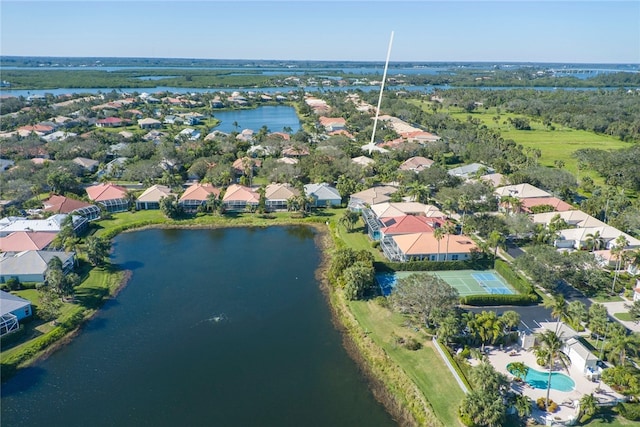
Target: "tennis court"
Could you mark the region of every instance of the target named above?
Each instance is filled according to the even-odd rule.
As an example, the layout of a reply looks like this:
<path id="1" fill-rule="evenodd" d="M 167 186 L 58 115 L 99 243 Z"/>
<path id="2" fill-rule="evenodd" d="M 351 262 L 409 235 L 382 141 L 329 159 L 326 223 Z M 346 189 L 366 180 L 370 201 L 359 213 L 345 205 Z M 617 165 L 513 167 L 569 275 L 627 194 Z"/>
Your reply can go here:
<path id="1" fill-rule="evenodd" d="M 517 292 L 506 283 L 498 273 L 493 270 L 486 270 L 482 271 L 472 270 L 454 270 L 456 271 L 406 272 L 384 273 L 376 274 L 376 279 L 382 291 L 385 296 L 389 295 L 397 282 L 397 280 L 415 273 L 423 275 L 429 274 L 437 276 L 456 288 L 461 296 L 489 294 L 514 294 Z"/>

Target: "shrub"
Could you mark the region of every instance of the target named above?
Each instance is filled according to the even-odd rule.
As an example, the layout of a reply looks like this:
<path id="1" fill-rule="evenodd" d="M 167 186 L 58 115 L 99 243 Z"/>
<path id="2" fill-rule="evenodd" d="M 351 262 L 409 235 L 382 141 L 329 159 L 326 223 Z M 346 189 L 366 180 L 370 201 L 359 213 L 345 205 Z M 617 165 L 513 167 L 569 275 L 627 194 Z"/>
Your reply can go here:
<path id="1" fill-rule="evenodd" d="M 11 291 L 10 290 L 9 286 L 5 283 L 1 284 L 0 285 L 0 290 L 7 292 Z"/>
<path id="2" fill-rule="evenodd" d="M 514 305 L 527 305 L 536 304 L 538 301 L 538 294 L 486 294 L 484 295 L 469 295 L 461 298 L 461 303 L 466 305 L 483 306 Z"/>
<path id="3" fill-rule="evenodd" d="M 375 249 L 379 248 L 380 245 L 380 241 L 372 241 L 371 243 L 371 247 Z"/>
<path id="4" fill-rule="evenodd" d="M 546 403 L 546 399 L 545 397 L 541 397 L 536 400 L 536 404 L 539 409 L 542 410 L 547 410 Z M 552 413 L 556 411 L 558 407 L 558 404 L 554 402 L 554 401 L 550 399 L 549 401 L 548 412 Z"/>
<path id="5" fill-rule="evenodd" d="M 416 351 L 422 348 L 422 344 L 414 338 L 412 336 L 411 338 L 404 340 L 403 346 L 407 349 L 412 351 Z"/>
<path id="6" fill-rule="evenodd" d="M 640 421 L 640 403 L 622 403 L 622 402 L 617 405 L 618 411 L 623 417 L 631 421 Z"/>
<path id="7" fill-rule="evenodd" d="M 12 290 L 18 290 L 21 288 L 20 283 L 20 282 L 17 278 L 11 277 L 13 278 L 9 278 L 6 282 L 7 286 Z"/>
<path id="8" fill-rule="evenodd" d="M 387 308 L 389 307 L 389 303 L 388 298 L 387 298 L 383 296 L 378 296 L 373 299 L 373 300 L 376 304 L 380 306 L 380 307 Z"/>

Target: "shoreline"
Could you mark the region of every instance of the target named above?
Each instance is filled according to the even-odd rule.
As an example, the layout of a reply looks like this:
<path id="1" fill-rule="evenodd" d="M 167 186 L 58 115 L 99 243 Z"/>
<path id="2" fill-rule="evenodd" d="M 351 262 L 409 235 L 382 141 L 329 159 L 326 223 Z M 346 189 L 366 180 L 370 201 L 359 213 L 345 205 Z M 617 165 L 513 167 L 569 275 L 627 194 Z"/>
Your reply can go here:
<path id="1" fill-rule="evenodd" d="M 423 425 L 417 422 L 415 415 L 392 391 L 399 384 L 389 384 L 371 362 L 371 358 L 380 357 L 358 342 L 364 338 L 367 339 L 356 320 L 348 315 L 349 309 L 345 301 L 331 285 L 326 275 L 331 257 L 330 253 L 337 245 L 331 229 L 323 222 L 313 222 L 292 222 L 261 225 L 239 224 L 169 224 L 165 223 L 149 224 L 120 230 L 114 237 L 121 233 L 139 231 L 150 229 L 207 229 L 249 227 L 263 228 L 277 226 L 306 226 L 311 227 L 318 233 L 314 238 L 314 242 L 320 253 L 320 261 L 315 273 L 316 280 L 329 308 L 332 323 L 342 336 L 342 346 L 357 366 L 374 397 L 401 427 Z M 132 276 L 131 270 L 118 270 L 122 275 L 116 286 L 103 299 L 99 307 L 82 317 L 78 325 L 34 356 L 17 365 L 11 375 L 3 375 L 2 382 L 8 380 L 21 369 L 43 360 L 68 344 L 81 333 L 86 324 L 94 317 L 108 300 L 115 298 L 128 284 Z M 419 402 L 419 411 L 436 421 L 425 425 L 441 426 L 430 407 L 412 381 L 407 378 L 414 388 L 412 392 Z M 366 347 L 378 348 L 378 352 L 385 353 L 374 342 L 368 342 Z"/>

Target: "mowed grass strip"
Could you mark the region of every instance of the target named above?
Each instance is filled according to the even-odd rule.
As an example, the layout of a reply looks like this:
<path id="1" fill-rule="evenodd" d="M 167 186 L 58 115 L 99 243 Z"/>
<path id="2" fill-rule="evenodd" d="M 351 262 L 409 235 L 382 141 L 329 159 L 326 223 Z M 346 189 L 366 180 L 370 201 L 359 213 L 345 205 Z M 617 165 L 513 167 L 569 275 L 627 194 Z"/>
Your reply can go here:
<path id="1" fill-rule="evenodd" d="M 350 303 L 350 307 L 356 318 L 364 330 L 368 332 L 373 341 L 385 351 L 407 374 L 416 384 L 431 405 L 436 415 L 445 426 L 453 426 L 460 425 L 458 417 L 458 409 L 462 401 L 464 394 L 451 373 L 433 346 L 429 337 L 403 325 L 407 319 L 403 316 L 386 309 L 371 301 L 355 301 Z M 424 345 L 420 350 L 412 351 L 396 344 L 395 337 L 409 338 L 413 337 Z"/>

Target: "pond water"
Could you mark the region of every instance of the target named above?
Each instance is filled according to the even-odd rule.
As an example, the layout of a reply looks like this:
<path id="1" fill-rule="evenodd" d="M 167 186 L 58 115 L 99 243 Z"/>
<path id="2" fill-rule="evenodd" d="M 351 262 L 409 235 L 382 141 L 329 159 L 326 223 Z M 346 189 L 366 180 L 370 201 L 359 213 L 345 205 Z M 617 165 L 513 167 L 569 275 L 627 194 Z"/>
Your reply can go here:
<path id="1" fill-rule="evenodd" d="M 314 242 L 315 230 L 304 227 L 273 227 L 206 230 L 148 230 L 122 234 L 115 239 L 113 261 L 133 271 L 132 279 L 115 300 L 111 300 L 69 345 L 21 372 L 2 386 L 2 426 L 389 426 L 397 425 L 374 398 L 354 362 L 346 355 L 339 332 L 332 325 L 329 310 L 314 274 L 321 256 Z"/>
<path id="2" fill-rule="evenodd" d="M 245 129 L 251 129 L 257 133 L 262 126 L 266 125 L 270 132 L 282 132 L 285 127 L 291 128 L 291 133 L 295 133 L 302 128 L 294 107 L 286 106 L 263 106 L 253 109 L 218 111 L 214 111 L 213 116 L 222 122 L 212 130 L 218 130 L 226 133 L 230 133 L 237 130 L 239 132 Z M 237 127 L 233 124 L 237 122 Z"/>

